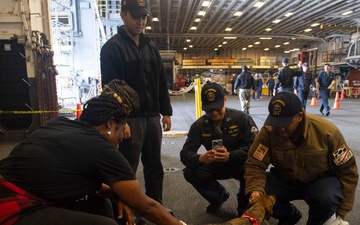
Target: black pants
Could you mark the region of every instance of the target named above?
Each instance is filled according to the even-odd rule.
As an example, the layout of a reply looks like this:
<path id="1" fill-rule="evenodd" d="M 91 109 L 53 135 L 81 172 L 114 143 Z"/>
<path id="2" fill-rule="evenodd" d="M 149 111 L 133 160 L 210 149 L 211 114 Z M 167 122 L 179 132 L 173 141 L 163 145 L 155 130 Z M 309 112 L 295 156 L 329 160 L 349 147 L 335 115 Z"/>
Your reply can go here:
<path id="1" fill-rule="evenodd" d="M 114 215 L 112 205 L 109 199 L 99 198 L 93 198 L 85 202 L 80 202 L 74 205 L 73 210 L 65 209 L 51 206 L 46 208 L 35 211 L 25 216 L 21 217 L 14 225 L 80 225 L 119 225 L 114 219 Z"/>
<path id="2" fill-rule="evenodd" d="M 161 158 L 162 132 L 162 129 L 159 116 L 152 117 L 144 117 L 128 118 L 128 123 L 131 130 L 131 138 L 123 141 L 120 146 L 120 150 L 133 168 L 134 172 L 136 172 L 139 164 L 140 157 L 143 165 L 143 169 L 145 184 L 146 195 L 159 202 L 162 203 L 163 178 L 164 174 Z"/>
<path id="3" fill-rule="evenodd" d="M 234 178 L 240 181 L 240 187 L 237 194 L 238 208 L 242 209 L 246 208 L 248 203 L 248 199 L 245 195 L 244 169 L 243 170 L 244 163 L 241 163 L 238 161 L 233 160 L 225 163 L 219 163 L 203 164 L 196 168 L 191 168 L 187 167 L 183 170 L 185 179 L 209 202 L 212 203 L 220 203 L 222 199 L 221 198 L 226 190 L 225 190 L 224 186 L 219 183 L 218 180 L 222 180 Z"/>
<path id="4" fill-rule="evenodd" d="M 276 197 L 276 202 L 273 208 L 272 218 L 281 219 L 286 218 L 290 213 L 291 208 L 290 201 L 297 200 L 304 200 L 309 206 L 309 216 L 307 224 L 314 225 L 324 224 L 336 211 L 340 204 L 343 198 L 341 185 L 339 179 L 332 175 L 325 175 L 308 182 L 296 182 L 283 179 L 277 172 L 272 171 L 272 172 L 267 173 L 267 178 L 265 190 L 267 194 L 274 194 Z"/>

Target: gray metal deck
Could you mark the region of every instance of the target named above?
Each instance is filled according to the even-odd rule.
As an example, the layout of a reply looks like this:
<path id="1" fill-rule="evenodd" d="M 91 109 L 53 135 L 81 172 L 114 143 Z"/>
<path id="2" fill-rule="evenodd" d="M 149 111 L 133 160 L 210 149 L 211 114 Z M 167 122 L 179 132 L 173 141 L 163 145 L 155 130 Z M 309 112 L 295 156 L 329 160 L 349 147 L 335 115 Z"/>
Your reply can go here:
<path id="1" fill-rule="evenodd" d="M 165 170 L 164 187 L 164 206 L 172 210 L 176 217 L 184 221 L 189 224 L 198 225 L 202 224 L 223 222 L 236 217 L 236 193 L 238 186 L 237 181 L 231 180 L 221 181 L 231 194 L 231 196 L 224 204 L 220 212 L 212 215 L 206 213 L 205 210 L 207 203 L 195 190 L 191 185 L 186 182 L 182 174 L 182 169 L 184 168 L 179 159 L 179 153 L 187 136 L 181 136 L 181 133 L 187 132 L 190 126 L 195 119 L 195 103 L 194 93 L 184 95 L 176 96 L 171 97 L 174 113 L 172 117 L 172 129 L 171 134 L 166 135 L 163 139 L 162 159 Z M 331 116 L 325 117 L 339 127 L 352 150 L 357 158 L 358 165 L 360 165 L 360 99 L 347 99 L 340 101 L 340 109 L 331 110 Z M 269 98 L 265 96 L 259 101 L 251 101 L 250 113 L 259 128 L 263 125 L 268 113 L 267 108 Z M 347 215 L 346 220 L 352 225 L 359 224 L 360 216 L 359 186 L 356 200 L 354 210 Z M 17 143 L 16 137 L 0 142 L 0 159 L 8 155 L 13 145 Z M 298 224 L 306 224 L 308 206 L 302 201 L 295 201 L 295 203 L 303 213 L 303 217 Z M 228 96 L 228 107 L 239 108 L 239 101 L 237 96 Z M 307 106 L 307 112 L 313 114 L 318 114 L 319 106 Z M 140 166 L 137 175 L 141 183 L 143 182 L 142 167 Z M 277 220 L 271 219 L 263 224 L 277 225 Z M 335 99 L 331 98 L 329 102 L 332 107 Z M 318 105 L 322 101 L 318 99 L 317 101 Z M 311 102 L 309 98 L 308 105 Z"/>

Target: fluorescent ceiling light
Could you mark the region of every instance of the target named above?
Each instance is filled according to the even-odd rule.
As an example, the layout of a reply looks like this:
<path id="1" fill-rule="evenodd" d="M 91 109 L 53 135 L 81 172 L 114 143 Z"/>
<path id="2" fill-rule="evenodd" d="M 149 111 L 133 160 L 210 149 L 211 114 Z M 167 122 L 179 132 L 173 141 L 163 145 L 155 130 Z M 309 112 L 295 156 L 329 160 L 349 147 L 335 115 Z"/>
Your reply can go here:
<path id="1" fill-rule="evenodd" d="M 265 48 L 264 51 L 268 51 L 269 49 L 270 48 Z"/>
<path id="2" fill-rule="evenodd" d="M 153 17 L 152 20 L 154 22 L 158 22 L 159 20 L 157 17 Z"/>
<path id="3" fill-rule="evenodd" d="M 185 47 L 182 49 L 187 50 L 187 48 Z"/>
<path id="4" fill-rule="evenodd" d="M 281 46 L 279 45 L 275 45 L 275 48 L 279 48 Z"/>
<path id="5" fill-rule="evenodd" d="M 266 29 L 264 30 L 268 32 L 272 30 L 272 28 L 266 28 Z"/>
<path id="6" fill-rule="evenodd" d="M 290 51 L 284 51 L 284 53 L 290 53 Z"/>
<path id="7" fill-rule="evenodd" d="M 253 45 L 248 45 L 249 48 L 253 47 Z"/>
<path id="8" fill-rule="evenodd" d="M 229 31 L 228 32 L 232 31 L 232 28 L 226 28 L 225 31 Z"/>
<path id="9" fill-rule="evenodd" d="M 206 12 L 204 11 L 199 11 L 197 15 L 202 16 L 204 16 Z"/>
<path id="10" fill-rule="evenodd" d="M 271 22 L 276 24 L 282 21 L 280 19 L 276 19 L 273 21 Z"/>
<path id="11" fill-rule="evenodd" d="M 269 37 L 260 37 L 261 40 L 271 40 L 273 38 Z"/>
<path id="12" fill-rule="evenodd" d="M 193 48 L 193 45 L 189 45 L 189 48 Z"/>
<path id="13" fill-rule="evenodd" d="M 290 42 L 286 42 L 282 44 L 287 45 L 290 44 L 288 43 Z"/>
<path id="14" fill-rule="evenodd" d="M 311 24 L 311 27 L 315 27 L 321 25 L 318 23 L 315 23 Z"/>
<path id="15" fill-rule="evenodd" d="M 353 10 L 348 10 L 350 11 L 347 11 L 341 14 L 342 15 L 344 15 L 345 16 L 353 13 Z"/>
<path id="16" fill-rule="evenodd" d="M 219 46 L 218 44 L 218 47 L 222 47 L 221 43 Z"/>
<path id="17" fill-rule="evenodd" d="M 292 39 L 291 37 L 291 40 L 295 40 L 297 39 L 293 37 Z"/>
<path id="18" fill-rule="evenodd" d="M 288 17 L 289 17 L 293 15 L 295 13 L 290 12 L 288 13 L 287 13 L 283 16 Z"/>
<path id="19" fill-rule="evenodd" d="M 248 48 L 245 47 L 243 48 L 242 49 L 242 50 L 246 50 Z"/>
<path id="20" fill-rule="evenodd" d="M 309 28 L 307 29 L 305 29 L 304 32 L 309 32 L 313 29 Z"/>
<path id="21" fill-rule="evenodd" d="M 221 44 L 227 44 L 227 41 L 225 41 Z"/>
<path id="22" fill-rule="evenodd" d="M 202 4 L 203 7 L 208 7 L 210 5 L 210 1 L 204 1 Z"/>
<path id="23" fill-rule="evenodd" d="M 244 12 L 238 11 L 234 13 L 234 16 L 240 17 L 243 13 Z"/>
<path id="24" fill-rule="evenodd" d="M 253 7 L 259 8 L 263 6 L 264 4 L 264 2 L 259 1 L 255 3 Z"/>
<path id="25" fill-rule="evenodd" d="M 213 49 L 216 51 L 219 49 L 217 48 Z"/>
<path id="26" fill-rule="evenodd" d="M 193 21 L 196 22 L 200 22 L 202 20 L 199 18 L 197 18 Z"/>
<path id="27" fill-rule="evenodd" d="M 294 51 L 299 51 L 301 49 L 297 48 L 294 48 Z"/>
<path id="28" fill-rule="evenodd" d="M 224 39 L 229 39 L 227 40 L 233 39 L 237 39 L 237 37 L 224 37 Z"/>
<path id="29" fill-rule="evenodd" d="M 151 26 L 146 26 L 146 30 L 151 30 L 152 29 Z"/>
<path id="30" fill-rule="evenodd" d="M 189 29 L 191 30 L 196 30 L 198 28 L 194 26 Z"/>
<path id="31" fill-rule="evenodd" d="M 259 42 L 255 42 L 256 43 L 253 43 L 257 45 L 261 43 Z"/>
<path id="32" fill-rule="evenodd" d="M 191 42 L 191 39 L 186 39 L 186 42 Z"/>

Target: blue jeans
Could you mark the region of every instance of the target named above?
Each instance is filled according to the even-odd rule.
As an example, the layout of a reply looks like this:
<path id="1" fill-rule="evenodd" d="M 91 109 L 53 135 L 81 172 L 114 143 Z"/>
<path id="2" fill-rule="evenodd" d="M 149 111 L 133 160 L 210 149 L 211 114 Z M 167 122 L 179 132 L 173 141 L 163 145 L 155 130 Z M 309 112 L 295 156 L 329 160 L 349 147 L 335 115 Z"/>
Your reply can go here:
<path id="1" fill-rule="evenodd" d="M 326 88 L 320 88 L 320 93 L 322 98 L 322 102 L 320 108 L 321 113 L 325 108 L 326 112 L 329 112 L 330 110 L 330 106 L 329 108 L 328 100 L 330 93 L 330 89 Z"/>
<path id="2" fill-rule="evenodd" d="M 285 91 L 294 92 L 294 88 L 292 87 L 279 87 L 278 89 L 278 93 L 279 92 Z"/>
<path id="3" fill-rule="evenodd" d="M 267 180 L 265 190 L 267 194 L 274 194 L 276 197 L 276 202 L 273 208 L 273 212 L 272 217 L 279 219 L 285 219 L 290 214 L 291 206 L 290 201 L 297 200 L 304 200 L 309 206 L 309 215 L 307 225 L 315 225 L 324 224 L 337 210 L 343 198 L 340 181 L 333 175 L 326 175 L 320 176 L 309 182 L 302 182 L 285 180 L 275 171 L 271 170 L 271 172 L 267 173 Z"/>
<path id="4" fill-rule="evenodd" d="M 306 110 L 307 99 L 309 94 L 309 91 L 303 90 L 299 90 L 298 92 L 298 96 L 303 106 L 303 109 Z"/>

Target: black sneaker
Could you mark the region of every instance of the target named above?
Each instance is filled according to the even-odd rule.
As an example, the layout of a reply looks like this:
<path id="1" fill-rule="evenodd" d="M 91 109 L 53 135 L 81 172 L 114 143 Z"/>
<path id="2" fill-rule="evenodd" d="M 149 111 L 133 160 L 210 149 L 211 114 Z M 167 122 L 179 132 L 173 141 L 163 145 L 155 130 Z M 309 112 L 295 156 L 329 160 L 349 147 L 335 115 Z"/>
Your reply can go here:
<path id="1" fill-rule="evenodd" d="M 206 212 L 209 213 L 214 213 L 218 211 L 219 211 L 219 210 L 223 204 L 230 196 L 231 195 L 227 192 L 225 192 L 223 196 L 222 201 L 219 203 L 210 203 L 206 208 Z"/>
<path id="2" fill-rule="evenodd" d="M 324 115 L 323 111 L 319 111 L 321 115 Z"/>
<path id="3" fill-rule="evenodd" d="M 326 111 L 326 116 L 329 116 L 330 115 L 330 111 L 328 111 L 327 113 Z"/>
<path id="4" fill-rule="evenodd" d="M 292 211 L 290 215 L 288 217 L 284 219 L 280 219 L 278 223 L 278 225 L 294 225 L 301 219 L 302 215 L 300 211 L 293 205 L 292 206 Z"/>

